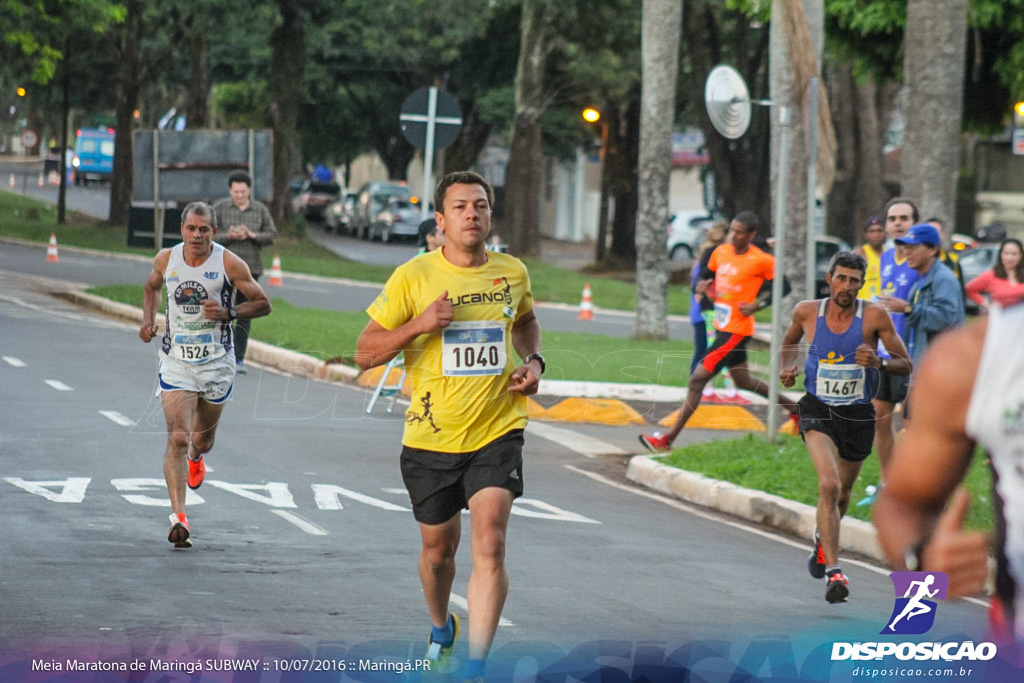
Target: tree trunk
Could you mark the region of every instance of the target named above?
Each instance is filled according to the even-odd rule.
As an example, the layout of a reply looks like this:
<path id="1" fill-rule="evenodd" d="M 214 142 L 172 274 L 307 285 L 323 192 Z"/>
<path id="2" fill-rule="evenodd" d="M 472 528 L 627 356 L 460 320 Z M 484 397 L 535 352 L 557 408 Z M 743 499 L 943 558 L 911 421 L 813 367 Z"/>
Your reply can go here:
<path id="1" fill-rule="evenodd" d="M 808 199 L 808 167 L 812 151 L 809 144 L 809 117 L 818 115 L 807 111 L 809 82 L 796 83 L 793 59 L 813 60 L 815 64 L 820 64 L 823 13 L 822 0 L 773 0 L 772 11 L 770 68 L 771 99 L 779 105 L 790 107 L 789 167 L 780 171 L 787 174 L 786 218 L 785 274 L 792 286 L 792 292 L 785 302 L 775 302 L 780 309 L 775 313 L 788 320 L 797 301 L 816 297 L 816 293 L 807 291 L 807 273 L 815 265 L 808 262 L 806 252 L 808 240 L 813 240 L 813 235 L 808 235 L 808 217 L 815 207 Z M 800 3 L 811 38 L 812 46 L 790 46 L 783 18 L 788 3 Z M 772 124 L 772 188 L 778 187 L 780 167 L 778 162 L 781 140 L 781 130 L 778 107 L 773 107 Z M 773 217 L 761 216 L 766 224 L 774 224 Z M 773 225 L 773 234 L 777 235 L 781 226 Z M 820 73 L 820 69 L 815 65 L 812 70 Z M 776 194 L 773 190 L 772 200 L 774 205 Z"/>
<path id="2" fill-rule="evenodd" d="M 471 169 L 484 147 L 491 133 L 491 125 L 480 122 L 478 108 L 463 101 L 461 105 L 465 113 L 459 136 L 453 144 L 445 150 L 443 174 Z"/>
<path id="3" fill-rule="evenodd" d="M 769 114 L 755 108 L 747 134 L 737 140 L 726 139 L 715 130 L 706 113 L 704 91 L 706 75 L 722 60 L 722 46 L 725 41 L 721 28 L 723 10 L 719 4 L 708 2 L 697 11 L 684 13 L 684 29 L 687 37 L 684 46 L 692 66 L 690 88 L 698 102 L 697 106 L 711 161 L 708 170 L 713 175 L 720 211 L 729 218 L 742 210 L 751 210 L 767 217 L 770 210 L 769 137 Z M 764 98 L 767 93 L 768 31 L 762 31 L 758 40 L 747 40 L 749 30 L 741 26 L 736 29 L 737 61 L 735 66 L 744 78 L 754 99 Z"/>
<path id="4" fill-rule="evenodd" d="M 642 83 L 638 172 L 638 205 L 636 239 L 637 259 L 637 306 L 634 337 L 664 339 L 668 337 L 667 314 L 667 258 L 665 242 L 667 238 L 669 177 L 671 169 L 671 138 L 674 116 L 682 17 L 682 4 L 676 0 L 642 0 Z"/>
<path id="5" fill-rule="evenodd" d="M 864 241 L 864 225 L 870 216 L 880 214 L 890 193 L 885 189 L 882 166 L 887 114 L 896 90 L 894 86 L 878 86 L 870 76 L 857 80 L 849 63 L 829 66 L 827 75 L 837 146 L 835 181 L 826 201 L 827 233 L 839 237 L 854 246 Z"/>
<path id="6" fill-rule="evenodd" d="M 204 32 L 193 28 L 187 38 L 191 60 L 191 72 L 186 107 L 188 127 L 194 129 L 208 128 L 209 124 L 208 107 L 207 97 L 210 89 L 209 78 L 209 51 Z"/>
<path id="7" fill-rule="evenodd" d="M 276 0 L 280 20 L 273 30 L 271 38 L 272 52 L 269 86 L 270 103 L 268 114 L 274 137 L 273 156 L 272 200 L 269 208 L 278 227 L 290 223 L 293 216 L 289 185 L 290 177 L 301 165 L 296 136 L 299 103 L 302 95 L 302 81 L 304 57 L 304 33 L 298 9 L 291 0 Z"/>
<path id="8" fill-rule="evenodd" d="M 949 0 L 939 3 L 928 0 L 908 0 L 906 35 L 913 38 L 904 41 L 904 74 L 906 125 L 901 167 L 901 194 L 917 201 L 923 219 L 936 214 L 951 225 L 954 216 L 959 164 L 963 84 L 965 69 L 968 1 L 964 0 Z"/>
<path id="9" fill-rule="evenodd" d="M 506 219 L 503 236 L 513 254 L 540 257 L 539 230 L 539 203 L 541 180 L 542 156 L 540 119 L 548 104 L 545 83 L 547 60 L 553 48 L 554 33 L 552 22 L 554 11 L 545 0 L 523 0 L 520 41 L 521 46 L 515 81 L 515 113 L 511 137 L 506 183 Z"/>
<path id="10" fill-rule="evenodd" d="M 113 225 L 127 226 L 133 188 L 133 132 L 134 114 L 140 90 L 143 67 L 140 61 L 144 3 L 140 0 L 126 0 L 127 12 L 125 21 L 120 30 L 120 47 L 118 55 L 115 146 L 111 184 L 108 222 Z M 158 251 L 162 245 L 154 245 Z"/>
<path id="11" fill-rule="evenodd" d="M 637 174 L 639 155 L 640 133 L 640 95 L 639 88 L 632 95 L 626 107 L 616 144 L 616 162 L 613 166 L 610 187 L 611 194 L 614 198 L 614 213 L 612 221 L 612 235 L 611 254 L 614 258 L 628 261 L 635 265 L 636 259 L 636 235 L 638 200 L 638 191 Z"/>

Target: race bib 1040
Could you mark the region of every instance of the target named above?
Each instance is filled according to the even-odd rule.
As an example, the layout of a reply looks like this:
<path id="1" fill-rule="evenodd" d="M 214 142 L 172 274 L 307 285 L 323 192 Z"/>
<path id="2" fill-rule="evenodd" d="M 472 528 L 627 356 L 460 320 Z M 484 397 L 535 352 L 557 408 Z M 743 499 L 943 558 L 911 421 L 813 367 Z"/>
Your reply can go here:
<path id="1" fill-rule="evenodd" d="M 464 376 L 501 375 L 506 363 L 505 326 L 501 321 L 462 321 L 454 322 L 442 331 L 442 367 L 444 376 Z"/>

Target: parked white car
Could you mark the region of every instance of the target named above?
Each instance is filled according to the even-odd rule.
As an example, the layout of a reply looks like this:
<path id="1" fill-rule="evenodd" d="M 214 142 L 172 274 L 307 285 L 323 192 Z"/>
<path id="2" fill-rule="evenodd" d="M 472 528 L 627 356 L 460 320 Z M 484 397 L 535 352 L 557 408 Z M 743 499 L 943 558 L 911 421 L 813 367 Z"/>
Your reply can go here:
<path id="1" fill-rule="evenodd" d="M 682 211 L 673 215 L 670 221 L 667 239 L 667 248 L 669 256 L 672 261 L 691 259 L 699 256 L 700 246 L 704 239 L 708 230 L 717 219 L 705 212 L 695 211 Z"/>

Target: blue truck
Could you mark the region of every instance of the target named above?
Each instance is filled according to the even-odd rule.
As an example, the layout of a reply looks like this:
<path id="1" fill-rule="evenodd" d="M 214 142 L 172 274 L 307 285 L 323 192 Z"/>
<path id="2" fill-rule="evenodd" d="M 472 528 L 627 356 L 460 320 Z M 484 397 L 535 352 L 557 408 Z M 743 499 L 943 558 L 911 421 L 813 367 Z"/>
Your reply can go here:
<path id="1" fill-rule="evenodd" d="M 112 173 L 114 153 L 115 137 L 114 128 L 85 128 L 78 129 L 74 156 L 72 160 L 75 185 L 87 185 L 90 180 L 104 181 L 109 179 Z"/>

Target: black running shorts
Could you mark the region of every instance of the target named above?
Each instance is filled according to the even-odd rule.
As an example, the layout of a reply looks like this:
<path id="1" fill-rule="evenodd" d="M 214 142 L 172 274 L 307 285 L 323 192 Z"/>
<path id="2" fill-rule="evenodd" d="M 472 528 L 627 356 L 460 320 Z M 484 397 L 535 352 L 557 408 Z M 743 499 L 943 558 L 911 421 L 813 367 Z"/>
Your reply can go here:
<path id="1" fill-rule="evenodd" d="M 731 368 L 746 362 L 747 358 L 746 346 L 750 339 L 748 336 L 716 331 L 714 342 L 701 361 L 702 366 L 713 376 L 724 368 Z"/>
<path id="2" fill-rule="evenodd" d="M 905 401 L 908 395 L 910 375 L 894 375 L 883 369 L 880 373 L 878 384 L 874 399 L 896 404 Z"/>
<path id="3" fill-rule="evenodd" d="M 835 444 L 842 459 L 852 462 L 860 462 L 866 459 L 872 450 L 875 427 L 875 417 L 874 408 L 871 402 L 844 406 L 831 406 L 822 402 L 816 397 L 808 393 L 801 398 L 798 403 L 800 418 L 800 433 L 802 437 L 808 431 L 818 431 L 829 437 Z"/>
<path id="4" fill-rule="evenodd" d="M 508 489 L 516 499 L 524 493 L 522 451 L 524 440 L 522 429 L 514 429 L 476 451 L 465 453 L 446 453 L 403 446 L 400 460 L 402 476 L 413 505 L 414 518 L 421 523 L 431 525 L 444 523 L 468 507 L 468 500 L 483 488 L 496 487 Z"/>

